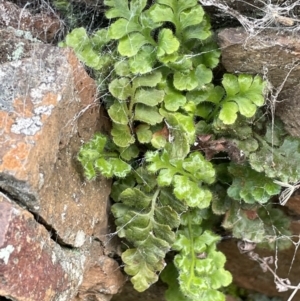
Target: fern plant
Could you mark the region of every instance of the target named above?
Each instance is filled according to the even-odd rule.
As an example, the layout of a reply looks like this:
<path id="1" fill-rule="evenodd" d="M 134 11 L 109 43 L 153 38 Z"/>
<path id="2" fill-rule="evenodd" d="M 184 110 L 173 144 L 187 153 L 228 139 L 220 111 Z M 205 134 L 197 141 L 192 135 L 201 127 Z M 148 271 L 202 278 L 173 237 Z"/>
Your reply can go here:
<path id="1" fill-rule="evenodd" d="M 112 207 L 118 235 L 127 241 L 128 248 L 122 254 L 125 272 L 130 276 L 135 289 L 141 292 L 157 281 L 160 274 L 170 287 L 166 294 L 168 300 L 208 300 L 219 301 L 226 300 L 220 289 L 232 281 L 230 273 L 224 269 L 225 257 L 216 247 L 221 238 L 212 231 L 218 224 L 220 215 L 224 215 L 223 227 L 233 232 L 235 237 L 260 243 L 275 235 L 269 225 L 277 225 L 277 229 L 288 234 L 286 228 L 288 221 L 278 209 L 268 209 L 273 213 L 271 221 L 264 223 L 268 217 L 265 213 L 269 199 L 280 192 L 280 187 L 272 179 L 291 180 L 300 175 L 298 170 L 281 168 L 276 172 L 271 172 L 264 160 L 268 160 L 270 145 L 259 138 L 261 133 L 268 132 L 263 118 L 255 122 L 260 107 L 264 104 L 265 84 L 260 76 L 224 74 L 221 86 L 213 83 L 213 69 L 218 65 L 220 53 L 212 35 L 209 20 L 197 0 L 156 0 L 151 4 L 146 0 L 105 0 L 107 18 L 112 20 L 108 29 L 102 29 L 89 36 L 83 28 L 74 29 L 67 37 L 64 45 L 72 47 L 81 60 L 96 71 L 97 81 L 103 85 L 103 77 L 109 78 L 105 84 L 108 92 L 103 99 L 112 123 L 110 135 L 98 134 L 81 148 L 78 157 L 83 166 L 87 179 L 92 180 L 98 175 L 114 179 L 111 196 L 115 203 Z M 280 154 L 290 144 L 299 155 L 298 142 L 289 138 L 276 151 Z M 228 154 L 229 159 L 218 163 L 211 159 L 220 152 Z M 166 254 L 172 250 L 176 253 L 174 261 L 166 266 Z"/>

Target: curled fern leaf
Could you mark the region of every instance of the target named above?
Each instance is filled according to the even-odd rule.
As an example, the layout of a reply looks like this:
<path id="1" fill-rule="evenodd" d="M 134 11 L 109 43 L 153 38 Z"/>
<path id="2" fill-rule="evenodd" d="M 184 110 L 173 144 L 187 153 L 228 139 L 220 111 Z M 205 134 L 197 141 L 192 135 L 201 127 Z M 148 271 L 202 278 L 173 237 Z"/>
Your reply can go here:
<path id="1" fill-rule="evenodd" d="M 65 45 L 73 48 L 76 54 L 81 61 L 88 66 L 96 70 L 100 70 L 102 68 L 107 66 L 112 63 L 112 59 L 108 56 L 103 54 L 104 55 L 99 55 L 99 50 L 101 50 L 103 46 L 109 42 L 109 38 L 106 29 L 99 30 L 91 39 L 87 34 L 86 29 L 82 28 L 76 28 L 71 32 L 67 35 Z"/>
<path id="2" fill-rule="evenodd" d="M 273 182 L 273 180 L 264 176 L 264 174 L 255 171 L 248 166 L 230 164 L 229 171 L 233 177 L 233 181 L 232 185 L 228 189 L 228 196 L 238 201 L 242 199 L 247 203 L 251 203 L 253 204 L 256 202 L 261 204 L 266 202 L 274 195 L 279 194 L 281 187 Z"/>
<path id="3" fill-rule="evenodd" d="M 118 157 L 118 152 L 108 149 L 107 144 L 107 139 L 104 135 L 100 134 L 95 134 L 93 138 L 87 143 L 82 146 L 80 150 L 78 155 L 78 159 L 81 163 L 84 169 L 85 176 L 90 180 L 94 179 L 97 175 L 97 172 L 101 174 L 107 178 L 111 178 L 115 176 L 123 178 L 131 171 L 131 166 Z"/>
<path id="4" fill-rule="evenodd" d="M 182 1 L 183 0 L 176 1 L 162 0 L 158 0 L 156 4 L 151 7 L 150 14 L 155 22 L 171 22 L 175 25 L 176 29 L 176 33 L 179 37 L 181 31 L 191 26 L 201 24 L 204 14 L 202 7 L 198 5 L 196 0 Z"/>

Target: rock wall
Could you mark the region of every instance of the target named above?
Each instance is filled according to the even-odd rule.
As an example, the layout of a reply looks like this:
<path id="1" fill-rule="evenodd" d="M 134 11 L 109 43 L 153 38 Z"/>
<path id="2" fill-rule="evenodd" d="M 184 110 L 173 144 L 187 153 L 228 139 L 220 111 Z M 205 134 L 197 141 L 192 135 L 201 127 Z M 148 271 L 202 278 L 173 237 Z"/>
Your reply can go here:
<path id="1" fill-rule="evenodd" d="M 27 1 L 23 2 L 24 8 L 20 8 L 15 4 L 9 1 L 0 0 L 0 26 L 4 28 L 7 27 L 12 27 L 18 30 L 27 31 L 35 37 L 45 42 L 52 42 L 63 26 L 62 22 L 54 12 L 49 10 L 37 14 L 33 14 L 25 7 L 30 3 Z"/>
<path id="2" fill-rule="evenodd" d="M 0 75 L 0 296 L 18 301 L 83 300 L 93 300 L 106 301 L 119 291 L 125 280 L 117 262 L 112 257 L 118 251 L 109 235 L 112 230 L 108 221 L 110 182 L 102 178 L 92 182 L 85 181 L 76 158 L 80 145 L 89 139 L 95 131 L 105 131 L 108 125 L 104 116 L 100 117 L 96 85 L 88 75 L 71 50 L 58 48 L 38 41 L 27 32 L 4 27 L 0 31 L 3 38 L 0 43 L 1 54 Z M 9 3 L 0 1 L 0 21 L 3 11 L 3 6 Z"/>

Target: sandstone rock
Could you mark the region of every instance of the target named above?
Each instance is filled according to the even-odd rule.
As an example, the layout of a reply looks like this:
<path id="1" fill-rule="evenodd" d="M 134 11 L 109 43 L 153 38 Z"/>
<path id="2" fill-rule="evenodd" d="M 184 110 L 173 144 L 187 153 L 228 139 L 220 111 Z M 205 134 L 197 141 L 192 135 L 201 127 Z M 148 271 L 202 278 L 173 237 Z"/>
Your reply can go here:
<path id="1" fill-rule="evenodd" d="M 27 3 L 23 8 L 21 8 L 14 4 L 8 1 L 0 0 L 0 27 L 5 28 L 9 26 L 19 30 L 27 31 L 31 32 L 34 37 L 39 39 L 45 42 L 50 42 L 54 39 L 61 29 L 62 25 L 60 20 L 54 13 L 49 10 L 46 12 L 42 12 L 35 15 L 32 15 L 26 7 Z"/>
<path id="2" fill-rule="evenodd" d="M 103 179 L 90 183 L 85 182 L 80 176 L 79 169 L 76 162 L 76 156 L 82 142 L 90 137 L 97 127 L 98 109 L 94 101 L 96 94 L 96 87 L 94 83 L 87 75 L 71 51 L 37 43 L 31 51 L 31 58 L 16 61 L 0 65 L 0 73 L 1 81 L 0 85 L 1 97 L 0 127 L 2 132 L 0 139 L 0 187 L 12 196 L 18 199 L 19 203 L 40 216 L 45 222 L 53 227 L 64 243 L 80 247 L 89 236 L 94 235 L 95 226 L 101 221 L 104 225 L 107 218 L 106 206 L 110 187 L 110 183 Z"/>
<path id="3" fill-rule="evenodd" d="M 243 28 L 229 28 L 220 32 L 218 36 L 220 48 L 222 49 L 222 63 L 227 71 L 233 73 L 245 73 L 260 74 L 267 78 L 273 87 L 272 95 L 276 97 L 271 96 L 268 105 L 274 105 L 276 115 L 281 118 L 285 125 L 288 132 L 294 136 L 300 137 L 300 133 L 299 129 L 300 125 L 300 102 L 299 98 L 300 88 L 299 80 L 300 74 L 300 66 L 299 62 L 300 56 L 300 39 L 298 35 L 292 36 L 283 32 L 279 33 L 274 30 L 265 31 L 255 36 L 249 37 Z M 275 95 L 278 91 L 278 96 Z"/>
<path id="4" fill-rule="evenodd" d="M 47 230 L 42 226 L 36 222 L 32 214 L 17 205 L 7 197 L 0 195 L 0 296 L 7 296 L 11 299 L 21 301 L 30 300 L 35 301 L 62 300 L 70 300 L 82 279 L 86 257 L 83 253 L 60 247 L 56 242 L 52 240 Z"/>
<path id="5" fill-rule="evenodd" d="M 83 282 L 79 288 L 78 296 L 73 301 L 85 300 L 108 301 L 111 299 L 113 295 L 117 294 L 120 290 L 120 286 L 125 282 L 125 278 L 121 271 L 117 263 L 112 259 L 106 256 L 100 256 L 97 260 L 85 273 Z"/>
<path id="6" fill-rule="evenodd" d="M 297 27 L 297 23 L 291 19 L 297 20 L 300 15 L 300 9 L 299 5 L 294 5 L 295 1 L 275 0 L 269 0 L 265 1 L 259 0 L 198 0 L 203 5 L 211 20 L 214 29 L 239 26 L 242 25 L 254 34 L 254 35 L 266 28 L 274 27 L 278 29 L 283 28 L 286 26 L 293 26 L 292 30 Z"/>
<path id="7" fill-rule="evenodd" d="M 0 204 L 0 296 L 6 296 L 14 300 L 47 301 L 53 300 L 60 301 L 71 300 L 79 290 L 78 296 L 74 300 L 90 300 L 109 301 L 113 295 L 118 292 L 125 279 L 116 261 L 104 255 L 100 243 L 94 242 L 86 248 L 76 250 L 60 246 L 46 229 L 34 219 L 34 216 L 17 205 L 11 200 L 3 195 L 0 195 Z"/>
<path id="8" fill-rule="evenodd" d="M 240 287 L 245 288 L 251 291 L 255 291 L 268 296 L 277 296 L 287 301 L 294 290 L 289 290 L 285 292 L 280 292 L 276 289 L 276 285 L 274 281 L 274 277 L 270 271 L 264 272 L 256 261 L 251 260 L 246 254 L 240 254 L 235 241 L 233 240 L 228 240 L 220 243 L 219 248 L 226 256 L 226 268 L 232 273 L 235 284 Z M 276 273 L 280 277 L 284 279 L 288 278 L 293 286 L 297 286 L 299 282 L 299 272 L 298 268 L 300 261 L 300 254 L 295 244 L 287 250 L 281 251 L 279 252 L 256 248 L 255 251 L 261 258 L 271 256 L 276 260 L 276 263 L 270 264 L 270 266 Z M 290 227 L 295 235 L 295 243 L 297 243 L 299 238 L 300 225 L 298 221 L 294 221 Z M 300 292 L 298 292 L 292 300 L 295 301 L 300 300 Z"/>
<path id="9" fill-rule="evenodd" d="M 105 235 L 111 231 L 108 221 L 110 182 L 102 178 L 88 183 L 83 177 L 81 167 L 76 158 L 80 145 L 92 137 L 94 131 L 106 131 L 108 126 L 105 118 L 100 118 L 96 96 L 97 88 L 95 83 L 87 74 L 71 50 L 58 48 L 40 43 L 28 42 L 23 58 L 0 64 L 0 191 L 10 202 L 0 213 L 0 237 L 5 237 L 0 252 L 0 276 L 12 277 L 6 263 L 18 248 L 19 231 L 27 240 L 12 264 L 25 259 L 28 266 L 28 273 L 24 262 L 13 271 L 32 279 L 36 288 L 32 288 L 21 276 L 18 286 L 23 286 L 18 290 L 9 282 L 2 281 L 0 295 L 13 296 L 14 300 L 71 300 L 77 293 L 79 286 L 83 279 L 83 285 L 80 289 L 79 300 L 86 300 L 84 295 L 101 300 L 109 300 L 118 290 L 123 283 L 124 278 L 116 262 L 107 256 L 117 252 L 113 244 L 109 244 L 111 237 Z M 24 217 L 22 221 L 24 230 L 19 230 L 19 220 L 10 217 L 14 211 L 17 207 Z M 47 241 L 45 260 L 37 261 L 43 241 Z M 71 279 L 71 268 L 77 280 Z M 7 30 L 5 34 L 9 36 L 13 34 L 11 30 Z M 15 289 L 15 295 L 11 295 L 11 287 Z M 14 241 L 10 242 L 10 236 L 15 237 Z M 34 292 L 26 294 L 25 289 Z M 33 265 L 37 265 L 36 274 Z"/>
<path id="10" fill-rule="evenodd" d="M 11 27 L 4 30 L 0 30 L 0 65 L 6 62 L 11 61 L 19 60 L 23 58 L 29 57 L 30 50 L 32 49 L 32 41 L 38 42 L 38 40 L 33 38 L 29 32 L 20 31 L 16 31 Z"/>

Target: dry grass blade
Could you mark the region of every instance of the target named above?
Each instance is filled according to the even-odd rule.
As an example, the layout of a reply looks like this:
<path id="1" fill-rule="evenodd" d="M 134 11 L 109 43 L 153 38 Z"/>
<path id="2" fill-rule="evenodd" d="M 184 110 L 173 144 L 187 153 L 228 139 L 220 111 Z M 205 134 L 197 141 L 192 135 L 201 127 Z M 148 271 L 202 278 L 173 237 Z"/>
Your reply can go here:
<path id="1" fill-rule="evenodd" d="M 280 185 L 281 187 L 285 187 L 285 188 L 281 193 L 279 197 L 279 201 L 282 206 L 284 206 L 287 202 L 293 193 L 299 188 L 300 188 L 300 181 L 299 181 L 294 184 L 290 184 L 286 183 L 276 180 L 272 181 L 276 184 Z"/>

